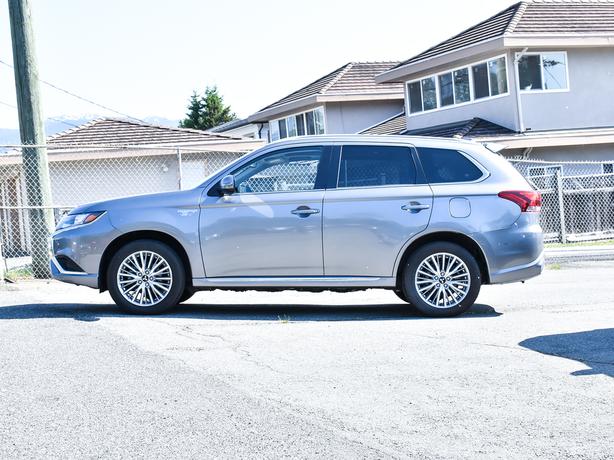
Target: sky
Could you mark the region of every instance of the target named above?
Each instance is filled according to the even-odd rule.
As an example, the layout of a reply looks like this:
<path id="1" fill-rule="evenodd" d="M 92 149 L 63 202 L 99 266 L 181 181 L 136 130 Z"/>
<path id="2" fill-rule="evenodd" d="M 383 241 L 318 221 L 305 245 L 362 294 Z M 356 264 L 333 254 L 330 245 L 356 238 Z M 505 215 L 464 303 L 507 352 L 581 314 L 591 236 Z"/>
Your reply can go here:
<path id="1" fill-rule="evenodd" d="M 217 85 L 225 100 L 240 117 L 244 117 L 350 61 L 375 61 L 404 60 L 494 14 L 512 4 L 513 0 L 440 0 L 418 1 L 402 0 L 354 1 L 312 0 L 305 2 L 274 0 L 249 1 L 167 0 L 30 0 L 33 19 L 40 78 L 89 99 L 136 118 L 156 116 L 178 120 L 184 116 L 189 97 L 193 90 L 203 91 L 207 85 Z M 77 118 L 89 115 L 115 115 L 43 85 L 41 89 L 44 116 Z M 0 128 L 17 128 L 17 111 L 1 103 L 16 105 L 13 70 L 0 64 Z M 0 0 L 0 60 L 13 63 L 7 0 Z"/>

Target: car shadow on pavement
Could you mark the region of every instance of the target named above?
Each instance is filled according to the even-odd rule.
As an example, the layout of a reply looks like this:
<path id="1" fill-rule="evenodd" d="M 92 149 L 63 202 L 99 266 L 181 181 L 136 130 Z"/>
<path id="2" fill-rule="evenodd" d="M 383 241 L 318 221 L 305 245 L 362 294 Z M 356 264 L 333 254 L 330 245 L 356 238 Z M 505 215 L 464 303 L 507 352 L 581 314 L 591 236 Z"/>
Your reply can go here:
<path id="1" fill-rule="evenodd" d="M 178 306 L 167 313 L 156 317 L 233 321 L 232 320 L 252 321 L 271 321 L 294 322 L 323 321 L 373 321 L 396 320 L 424 320 L 433 319 L 422 316 L 410 307 L 404 304 L 352 305 L 314 305 L 286 304 L 252 305 L 246 304 L 218 305 L 187 303 Z M 48 318 L 71 318 L 81 321 L 96 321 L 103 317 L 131 317 L 112 304 L 93 304 L 55 303 L 53 304 L 28 304 L 0 307 L 0 320 Z M 495 317 L 501 314 L 489 305 L 477 304 L 457 318 L 478 317 Z"/>
<path id="2" fill-rule="evenodd" d="M 527 339 L 519 343 L 520 346 L 545 354 L 581 362 L 590 368 L 572 372 L 571 375 L 578 376 L 602 374 L 614 378 L 614 328 L 586 331 L 542 336 Z"/>

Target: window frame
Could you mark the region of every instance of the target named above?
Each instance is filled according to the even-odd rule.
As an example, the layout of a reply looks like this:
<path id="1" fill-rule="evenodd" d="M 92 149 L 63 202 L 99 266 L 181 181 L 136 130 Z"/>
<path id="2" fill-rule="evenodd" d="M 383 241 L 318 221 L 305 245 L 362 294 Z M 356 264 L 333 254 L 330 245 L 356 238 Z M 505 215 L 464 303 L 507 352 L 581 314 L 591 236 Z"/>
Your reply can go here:
<path id="1" fill-rule="evenodd" d="M 508 58 L 507 53 L 498 55 L 452 68 L 432 74 L 428 74 L 416 79 L 406 81 L 404 85 L 405 97 L 405 106 L 407 117 L 418 116 L 443 110 L 447 110 L 472 104 L 479 103 L 505 97 L 510 95 L 510 84 Z M 497 60 L 504 57 L 506 71 L 505 73 L 507 92 L 496 95 L 475 99 L 472 67 L 481 64 L 486 63 L 487 67 L 487 75 L 488 73 L 488 62 Z M 465 68 L 468 69 L 469 91 L 470 97 L 469 101 L 443 106 L 439 105 L 440 92 L 439 83 L 439 76 L 444 74 L 451 73 L 454 83 L 454 72 Z M 435 77 L 436 85 L 436 95 L 437 107 L 429 110 L 423 110 L 419 112 L 410 113 L 409 85 L 417 82 L 421 85 L 420 80 Z M 456 90 L 453 83 L 453 90 L 454 100 L 456 100 Z M 491 91 L 490 77 L 488 78 L 489 95 Z"/>
<path id="2" fill-rule="evenodd" d="M 430 187 L 465 184 L 474 184 L 479 183 L 487 179 L 491 174 L 481 163 L 468 153 L 460 149 L 452 148 L 445 146 L 420 146 L 416 145 L 415 147 L 417 155 L 417 161 L 420 162 L 420 168 L 424 171 L 425 181 Z M 470 181 L 439 182 L 430 182 L 423 167 L 419 152 L 421 148 L 428 149 L 433 149 L 450 150 L 458 152 L 479 169 L 483 173 L 480 177 L 474 180 Z"/>
<path id="3" fill-rule="evenodd" d="M 409 187 L 424 186 L 425 184 L 421 173 L 422 169 L 418 165 L 416 158 L 416 150 L 415 146 L 407 144 L 391 144 L 377 143 L 373 144 L 369 143 L 344 143 L 339 146 L 335 177 L 333 187 L 330 187 L 336 190 L 348 190 L 381 188 L 402 187 Z M 397 184 L 375 185 L 363 186 L 339 187 L 339 182 L 341 170 L 341 166 L 343 157 L 343 147 L 355 147 L 357 146 L 362 147 L 401 147 L 407 149 L 411 164 L 413 164 L 415 173 L 415 181 L 411 184 Z"/>
<path id="4" fill-rule="evenodd" d="M 560 93 L 569 92 L 570 90 L 569 65 L 568 55 L 567 51 L 559 50 L 547 50 L 547 51 L 515 52 L 516 84 L 517 90 L 522 94 Z M 543 54 L 547 54 L 550 53 L 560 53 L 565 55 L 566 86 L 566 88 L 558 89 L 544 89 L 545 84 L 543 60 Z M 521 57 L 529 55 L 539 55 L 540 59 L 540 71 L 542 83 L 542 89 L 526 90 L 520 88 L 520 83 L 518 62 Z"/>
<path id="5" fill-rule="evenodd" d="M 275 141 L 279 140 L 288 139 L 305 136 L 312 135 L 326 135 L 327 131 L 327 121 L 325 107 L 324 105 L 320 105 L 305 111 L 295 112 L 289 115 L 282 117 L 271 119 L 268 121 L 269 125 L 269 132 L 271 132 L 270 128 L 271 124 L 283 122 L 286 124 L 286 132 L 288 132 L 287 125 L 288 125 L 287 120 L 289 118 L 295 118 L 300 115 L 303 115 L 303 125 L 305 134 L 293 136 L 280 137 Z M 322 116 L 322 122 L 323 132 L 318 134 L 308 134 L 307 125 L 307 113 L 314 112 L 321 110 Z M 315 112 L 314 114 L 314 131 L 316 126 L 315 119 Z M 269 141 L 274 142 L 271 137 L 269 135 Z M 298 123 L 297 125 L 297 134 L 298 132 Z"/>
<path id="6" fill-rule="evenodd" d="M 262 195 L 288 193 L 301 193 L 322 192 L 328 188 L 327 178 L 328 171 L 331 166 L 331 150 L 329 145 L 319 144 L 309 145 L 286 146 L 269 150 L 236 166 L 233 170 L 222 175 L 222 177 L 226 175 L 235 175 L 238 171 L 247 166 L 251 163 L 259 160 L 266 156 L 277 154 L 290 150 L 310 148 L 317 148 L 321 149 L 321 156 L 317 167 L 316 176 L 313 189 L 307 190 L 278 190 L 262 192 L 240 192 L 237 190 L 229 196 Z M 209 190 L 208 195 L 215 191 L 219 186 L 219 179 L 217 179 Z M 319 182 L 321 186 L 316 188 Z"/>

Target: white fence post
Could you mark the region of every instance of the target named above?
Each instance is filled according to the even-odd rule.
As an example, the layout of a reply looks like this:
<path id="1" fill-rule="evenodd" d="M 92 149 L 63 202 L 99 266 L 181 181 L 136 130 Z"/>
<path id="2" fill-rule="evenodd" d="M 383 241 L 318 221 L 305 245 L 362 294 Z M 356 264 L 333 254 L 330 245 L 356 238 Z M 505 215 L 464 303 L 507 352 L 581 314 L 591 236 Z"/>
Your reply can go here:
<path id="1" fill-rule="evenodd" d="M 557 192 L 558 196 L 559 208 L 560 232 L 560 237 L 561 243 L 567 243 L 567 236 L 565 218 L 565 208 L 563 188 L 562 173 L 561 168 L 557 168 L 555 172 L 556 176 Z"/>
<path id="2" fill-rule="evenodd" d="M 6 270 L 6 260 L 3 255 L 3 238 L 2 223 L 0 220 L 0 283 L 1 283 L 5 280 Z"/>
<path id="3" fill-rule="evenodd" d="M 178 179 L 178 189 L 182 191 L 182 156 L 181 151 L 179 147 L 176 148 L 177 155 L 178 167 L 177 171 Z"/>

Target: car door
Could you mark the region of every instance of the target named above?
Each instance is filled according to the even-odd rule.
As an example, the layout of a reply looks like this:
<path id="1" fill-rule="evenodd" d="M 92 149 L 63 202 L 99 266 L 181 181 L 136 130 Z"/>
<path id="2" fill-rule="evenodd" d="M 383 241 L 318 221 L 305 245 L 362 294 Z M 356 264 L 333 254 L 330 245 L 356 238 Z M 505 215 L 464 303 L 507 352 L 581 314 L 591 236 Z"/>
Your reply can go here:
<path id="1" fill-rule="evenodd" d="M 341 148 L 336 188 L 327 189 L 324 197 L 323 240 L 325 276 L 392 276 L 396 259 L 408 240 L 427 227 L 433 202 L 432 192 L 417 169 L 413 148 L 406 146 L 374 145 L 343 145 Z"/>
<path id="2" fill-rule="evenodd" d="M 202 204 L 200 237 L 204 263 L 207 277 L 268 276 L 323 276 L 322 239 L 322 206 L 329 147 L 317 146 L 306 146 L 281 149 L 263 154 L 240 166 L 232 172 L 235 179 L 236 192 L 225 196 L 216 193 L 207 193 Z"/>

